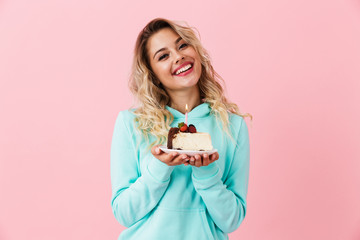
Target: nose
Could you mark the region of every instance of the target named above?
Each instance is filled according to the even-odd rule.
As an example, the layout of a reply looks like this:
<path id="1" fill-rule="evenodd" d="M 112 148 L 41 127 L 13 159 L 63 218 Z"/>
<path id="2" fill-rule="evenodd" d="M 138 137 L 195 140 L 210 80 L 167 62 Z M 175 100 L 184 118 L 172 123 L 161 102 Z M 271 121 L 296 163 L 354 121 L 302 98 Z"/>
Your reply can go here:
<path id="1" fill-rule="evenodd" d="M 179 61 L 184 59 L 184 56 L 180 55 L 182 54 L 177 54 L 179 55 L 176 57 L 176 63 L 180 62 Z"/>

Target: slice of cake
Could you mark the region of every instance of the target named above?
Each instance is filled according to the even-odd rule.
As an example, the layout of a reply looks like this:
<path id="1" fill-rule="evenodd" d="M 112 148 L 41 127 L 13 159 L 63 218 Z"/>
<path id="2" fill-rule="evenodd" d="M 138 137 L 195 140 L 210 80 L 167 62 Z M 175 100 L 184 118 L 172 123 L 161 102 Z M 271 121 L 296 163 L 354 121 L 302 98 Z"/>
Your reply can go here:
<path id="1" fill-rule="evenodd" d="M 168 137 L 167 148 L 170 149 L 188 150 L 199 151 L 206 151 L 214 149 L 211 142 L 211 138 L 209 134 L 204 132 L 197 132 L 195 126 L 191 124 L 187 128 L 187 125 L 183 123 L 179 123 L 178 128 L 172 128 L 169 130 Z"/>

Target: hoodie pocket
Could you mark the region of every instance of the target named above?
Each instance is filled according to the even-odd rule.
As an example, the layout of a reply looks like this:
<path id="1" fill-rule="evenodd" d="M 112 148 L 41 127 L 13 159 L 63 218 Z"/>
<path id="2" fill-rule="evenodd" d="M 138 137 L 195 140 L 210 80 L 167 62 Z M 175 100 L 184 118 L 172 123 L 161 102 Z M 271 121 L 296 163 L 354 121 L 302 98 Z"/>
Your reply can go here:
<path id="1" fill-rule="evenodd" d="M 206 214 L 204 209 L 168 209 L 160 207 L 157 207 L 152 213 L 149 217 L 148 222 L 141 227 L 145 228 L 141 230 L 141 235 L 138 239 L 149 239 L 163 240 L 167 239 L 178 240 L 188 239 L 205 240 L 214 240 L 213 234 L 211 232 L 208 221 L 207 222 Z"/>

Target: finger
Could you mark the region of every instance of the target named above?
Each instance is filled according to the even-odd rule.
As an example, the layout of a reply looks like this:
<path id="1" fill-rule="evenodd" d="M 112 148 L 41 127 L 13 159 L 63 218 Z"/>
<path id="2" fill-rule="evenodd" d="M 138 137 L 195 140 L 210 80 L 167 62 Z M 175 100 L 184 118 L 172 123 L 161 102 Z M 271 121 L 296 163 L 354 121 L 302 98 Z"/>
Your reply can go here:
<path id="1" fill-rule="evenodd" d="M 219 156 L 219 155 L 217 152 L 211 155 L 210 156 L 210 162 L 212 162 L 216 160 L 218 160 Z"/>
<path id="2" fill-rule="evenodd" d="M 195 165 L 195 160 L 194 156 L 191 156 L 189 162 L 190 165 L 193 166 Z"/>
<path id="3" fill-rule="evenodd" d="M 202 164 L 202 160 L 200 156 L 201 155 L 195 155 L 195 165 L 196 167 L 200 167 Z"/>
<path id="4" fill-rule="evenodd" d="M 158 155 L 162 152 L 161 151 L 158 146 L 160 145 L 156 145 L 151 148 L 151 153 L 154 155 Z"/>
<path id="5" fill-rule="evenodd" d="M 166 154 L 165 158 L 164 156 L 164 161 L 167 163 L 171 163 L 175 157 L 179 155 L 178 154 L 177 152 L 172 152 L 168 154 Z"/>
<path id="6" fill-rule="evenodd" d="M 187 156 L 183 154 L 179 155 L 178 153 L 178 155 L 173 157 L 168 163 L 168 165 L 174 166 L 182 164 L 186 162 L 184 156 L 186 157 Z"/>
<path id="7" fill-rule="evenodd" d="M 203 164 L 201 165 L 206 166 L 210 164 L 209 155 L 207 154 L 203 154 L 203 158 L 202 161 L 203 159 Z"/>
<path id="8" fill-rule="evenodd" d="M 188 156 L 186 154 L 182 154 L 174 158 L 171 162 L 173 165 L 178 165 L 183 164 L 187 162 L 188 162 Z"/>
<path id="9" fill-rule="evenodd" d="M 200 161 L 200 162 L 201 164 L 201 159 L 201 155 L 197 154 L 193 156 L 193 166 L 197 166 L 195 164 L 196 161 Z M 202 165 L 200 164 L 200 166 Z"/>

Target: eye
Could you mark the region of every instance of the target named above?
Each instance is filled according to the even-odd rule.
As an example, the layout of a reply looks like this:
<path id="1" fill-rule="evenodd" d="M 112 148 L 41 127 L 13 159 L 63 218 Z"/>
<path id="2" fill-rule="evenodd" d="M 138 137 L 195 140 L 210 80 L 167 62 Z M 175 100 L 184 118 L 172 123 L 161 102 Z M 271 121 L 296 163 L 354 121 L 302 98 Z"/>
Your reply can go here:
<path id="1" fill-rule="evenodd" d="M 164 54 L 159 57 L 159 61 L 160 61 L 165 58 L 168 54 Z"/>
<path id="2" fill-rule="evenodd" d="M 188 46 L 188 44 L 186 43 L 182 43 L 184 44 L 181 44 L 179 48 L 180 48 L 180 49 Z"/>

